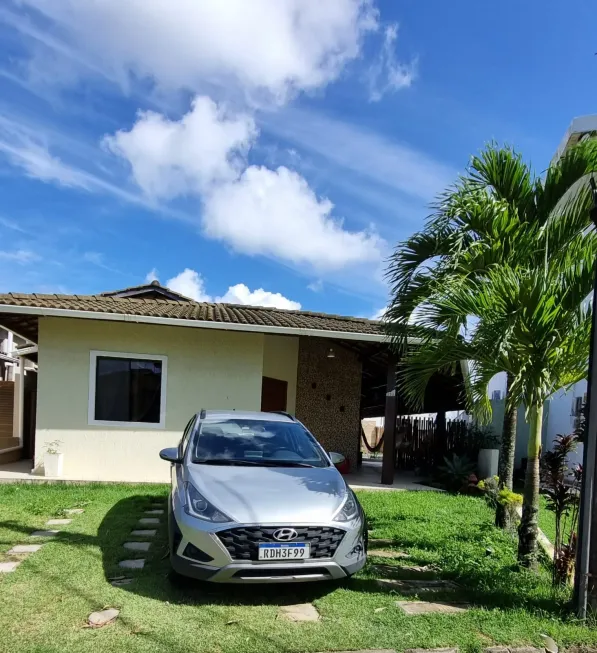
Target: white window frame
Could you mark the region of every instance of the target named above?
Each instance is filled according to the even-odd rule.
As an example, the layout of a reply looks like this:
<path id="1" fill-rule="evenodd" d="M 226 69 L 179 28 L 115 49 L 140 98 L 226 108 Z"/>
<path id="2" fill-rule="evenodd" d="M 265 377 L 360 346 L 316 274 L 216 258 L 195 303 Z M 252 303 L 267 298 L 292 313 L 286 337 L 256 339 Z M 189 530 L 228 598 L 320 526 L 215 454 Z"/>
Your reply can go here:
<path id="1" fill-rule="evenodd" d="M 89 389 L 88 406 L 88 425 L 93 426 L 102 426 L 133 429 L 164 429 L 166 421 L 166 409 L 167 367 L 168 357 L 163 355 L 153 354 L 91 350 L 90 355 Z M 162 365 L 160 407 L 160 418 L 159 423 L 119 421 L 99 420 L 95 419 L 96 380 L 97 364 L 98 357 L 107 357 L 129 359 L 161 361 Z"/>

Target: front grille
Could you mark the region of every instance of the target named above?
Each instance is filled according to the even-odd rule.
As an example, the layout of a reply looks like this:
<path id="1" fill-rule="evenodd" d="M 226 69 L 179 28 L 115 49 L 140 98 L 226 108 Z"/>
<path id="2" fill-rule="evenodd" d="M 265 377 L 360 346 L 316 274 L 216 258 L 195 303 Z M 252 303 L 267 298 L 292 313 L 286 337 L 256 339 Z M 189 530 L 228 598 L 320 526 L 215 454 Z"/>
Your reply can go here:
<path id="1" fill-rule="evenodd" d="M 281 527 L 275 527 L 240 527 L 218 532 L 218 536 L 234 560 L 245 560 L 258 561 L 258 543 L 264 543 L 279 542 L 273 538 L 273 533 Z M 298 534 L 294 541 L 298 543 L 310 543 L 310 559 L 332 558 L 345 534 L 344 530 L 331 527 L 307 526 L 305 527 L 294 527 Z"/>

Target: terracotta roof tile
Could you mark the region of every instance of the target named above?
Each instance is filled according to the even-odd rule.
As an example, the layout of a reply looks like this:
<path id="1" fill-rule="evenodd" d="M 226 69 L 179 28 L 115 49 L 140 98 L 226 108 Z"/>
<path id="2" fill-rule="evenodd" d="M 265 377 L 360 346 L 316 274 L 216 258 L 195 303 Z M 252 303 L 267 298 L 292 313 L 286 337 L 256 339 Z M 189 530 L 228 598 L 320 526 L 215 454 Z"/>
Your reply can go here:
<path id="1" fill-rule="evenodd" d="M 228 304 L 199 303 L 194 301 L 182 302 L 165 299 L 123 298 L 101 295 L 27 294 L 9 293 L 0 295 L 0 305 L 15 306 L 14 314 L 19 314 L 18 307 L 32 307 L 142 316 L 161 317 L 180 319 L 274 327 L 331 331 L 377 335 L 382 335 L 381 323 L 366 319 L 311 312 Z"/>

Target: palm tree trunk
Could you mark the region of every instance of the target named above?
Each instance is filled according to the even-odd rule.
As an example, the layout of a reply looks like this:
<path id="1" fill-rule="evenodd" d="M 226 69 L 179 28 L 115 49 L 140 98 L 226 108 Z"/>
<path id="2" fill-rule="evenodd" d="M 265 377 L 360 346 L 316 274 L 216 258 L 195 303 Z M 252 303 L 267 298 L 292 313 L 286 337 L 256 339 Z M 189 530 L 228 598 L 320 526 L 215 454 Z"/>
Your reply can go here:
<path id="1" fill-rule="evenodd" d="M 537 544 L 539 497 L 539 465 L 541 446 L 543 404 L 531 407 L 530 429 L 528 447 L 528 458 L 523 498 L 523 506 L 522 519 L 519 528 L 518 562 L 523 566 L 533 569 L 537 567 Z"/>
<path id="2" fill-rule="evenodd" d="M 507 398 L 512 379 L 511 375 L 508 373 L 506 387 L 506 400 L 504 412 L 499 462 L 499 469 L 498 473 L 501 486 L 512 491 L 513 485 L 513 480 L 517 425 L 517 406 L 508 407 Z M 496 510 L 496 526 L 504 529 L 508 529 L 512 526 L 510 513 L 506 506 L 498 503 Z"/>

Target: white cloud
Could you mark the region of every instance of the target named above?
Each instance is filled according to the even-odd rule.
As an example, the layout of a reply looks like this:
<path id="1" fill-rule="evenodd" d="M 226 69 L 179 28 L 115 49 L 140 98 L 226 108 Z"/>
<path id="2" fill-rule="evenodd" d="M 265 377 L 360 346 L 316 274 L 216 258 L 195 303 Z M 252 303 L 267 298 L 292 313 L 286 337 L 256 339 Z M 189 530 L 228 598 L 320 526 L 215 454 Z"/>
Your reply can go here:
<path id="1" fill-rule="evenodd" d="M 240 283 L 229 287 L 224 296 L 213 298 L 207 293 L 204 280 L 198 272 L 187 267 L 184 271 L 166 282 L 167 287 L 198 302 L 206 302 L 227 303 L 257 306 L 273 307 L 292 310 L 298 310 L 302 307 L 300 303 L 289 299 L 280 294 L 267 291 L 262 288 L 251 291 L 247 285 Z M 146 276 L 145 281 L 149 282 L 156 278 L 155 268 Z"/>
<path id="2" fill-rule="evenodd" d="M 229 303 L 256 306 L 273 307 L 281 309 L 294 310 L 300 310 L 301 304 L 285 297 L 279 293 L 274 293 L 266 291 L 262 288 L 252 291 L 244 284 L 241 283 L 230 287 L 224 296 L 216 298 L 216 302 L 221 303 Z"/>
<path id="3" fill-rule="evenodd" d="M 148 284 L 154 281 L 159 281 L 157 269 L 154 266 L 147 274 L 144 280 L 145 283 Z"/>
<path id="4" fill-rule="evenodd" d="M 0 260 L 10 261 L 15 262 L 21 264 L 26 264 L 40 260 L 40 256 L 29 250 L 20 249 L 13 251 L 0 251 Z"/>
<path id="5" fill-rule="evenodd" d="M 206 293 L 204 280 L 199 273 L 191 269 L 187 268 L 182 272 L 166 282 L 166 286 L 172 290 L 192 299 L 198 302 L 212 302 L 211 296 Z"/>
<path id="6" fill-rule="evenodd" d="M 205 191 L 212 183 L 235 179 L 243 168 L 248 148 L 257 134 L 253 119 L 247 115 L 231 116 L 209 98 L 204 96 L 195 98 L 190 111 L 178 121 L 172 121 L 154 112 L 141 112 L 131 131 L 119 130 L 115 135 L 105 137 L 103 143 L 111 152 L 129 160 L 136 183 L 150 198 L 171 198 L 189 193 L 199 193 Z"/>
<path id="7" fill-rule="evenodd" d="M 381 320 L 384 316 L 389 307 L 385 306 L 377 311 L 372 315 L 368 319 L 375 320 Z"/>
<path id="8" fill-rule="evenodd" d="M 90 251 L 83 254 L 83 260 L 98 266 L 104 266 L 104 258 L 103 254 L 99 252 Z"/>
<path id="9" fill-rule="evenodd" d="M 321 113 L 294 107 L 275 112 L 264 112 L 260 114 L 260 124 L 264 124 L 264 131 L 271 136 L 282 139 L 324 159 L 327 167 L 333 167 L 334 176 L 351 176 L 350 183 L 361 186 L 365 180 L 372 188 L 390 189 L 427 202 L 451 183 L 457 175 L 458 171 L 406 144 L 388 138 L 380 133 L 372 131 L 365 127 L 329 117 Z"/>
<path id="10" fill-rule="evenodd" d="M 248 148 L 256 136 L 253 121 L 244 116 L 231 119 L 208 98 L 198 97 L 194 101 L 192 110 L 178 121 L 172 121 L 156 114 L 142 114 L 129 132 L 121 132 L 103 139 L 110 149 L 128 161 L 137 184 L 150 198 L 173 197 L 190 194 L 200 196 L 203 202 L 202 222 L 204 234 L 208 237 L 223 241 L 237 251 L 251 255 L 263 254 L 299 264 L 308 264 L 318 270 L 330 270 L 361 262 L 380 260 L 385 243 L 374 233 L 367 231 L 348 231 L 332 213 L 333 205 L 328 199 L 318 198 L 303 177 L 283 166 L 273 171 L 265 167 L 251 166 L 244 169 Z"/>
<path id="11" fill-rule="evenodd" d="M 308 284 L 307 288 L 313 292 L 320 292 L 324 289 L 323 279 L 319 279 L 309 284 Z"/>
<path id="12" fill-rule="evenodd" d="M 133 78 L 150 78 L 163 87 L 197 90 L 202 82 L 225 84 L 231 81 L 248 90 L 265 90 L 282 100 L 294 91 L 321 87 L 335 79 L 349 61 L 359 56 L 363 37 L 379 28 L 378 13 L 371 0 L 229 0 L 222 1 L 174 0 L 126 0 L 104 0 L 100 2 L 77 0 L 22 0 L 50 21 L 37 29 L 19 16 L 5 12 L 4 20 L 9 21 L 40 48 L 49 49 L 55 58 L 65 58 L 69 67 L 83 66 L 86 73 L 100 71 L 106 78 L 120 80 L 124 87 Z"/>
<path id="13" fill-rule="evenodd" d="M 252 166 L 246 170 L 238 181 L 215 188 L 205 200 L 203 220 L 205 235 L 224 241 L 238 251 L 248 254 L 265 254 L 296 263 L 307 263 L 320 270 L 338 268 L 358 262 L 378 260 L 381 256 L 382 240 L 372 232 L 351 232 L 344 229 L 341 221 L 332 217 L 333 204 L 327 199 L 319 199 L 302 176 L 282 166 L 274 171 L 264 167 Z"/>
<path id="14" fill-rule="evenodd" d="M 397 61 L 395 53 L 395 43 L 397 38 L 398 24 L 392 24 L 384 29 L 384 37 L 380 53 L 377 59 L 368 70 L 369 98 L 372 102 L 380 101 L 385 94 L 409 87 L 415 79 L 416 73 L 416 61 L 407 64 Z"/>
<path id="15" fill-rule="evenodd" d="M 83 173 L 65 164 L 58 158 L 50 154 L 44 146 L 31 140 L 25 140 L 20 143 L 0 140 L 0 150 L 9 160 L 12 164 L 22 168 L 27 176 L 46 182 L 54 182 L 61 186 L 81 188 L 90 190 L 90 179 Z"/>

